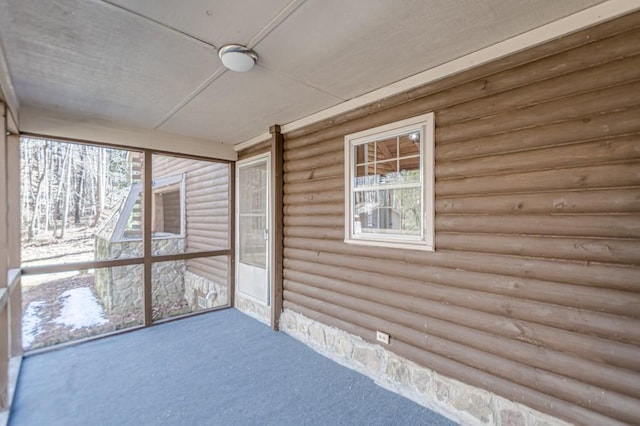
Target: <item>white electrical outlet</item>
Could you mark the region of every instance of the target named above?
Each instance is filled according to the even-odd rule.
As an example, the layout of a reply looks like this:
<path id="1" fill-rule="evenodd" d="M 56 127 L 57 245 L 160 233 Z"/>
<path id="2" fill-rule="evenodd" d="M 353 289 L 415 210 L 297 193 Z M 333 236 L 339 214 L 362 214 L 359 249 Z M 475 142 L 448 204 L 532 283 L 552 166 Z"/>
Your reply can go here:
<path id="1" fill-rule="evenodd" d="M 387 344 L 389 344 L 389 340 L 390 338 L 389 334 L 379 331 L 377 331 L 376 336 L 377 341 Z"/>

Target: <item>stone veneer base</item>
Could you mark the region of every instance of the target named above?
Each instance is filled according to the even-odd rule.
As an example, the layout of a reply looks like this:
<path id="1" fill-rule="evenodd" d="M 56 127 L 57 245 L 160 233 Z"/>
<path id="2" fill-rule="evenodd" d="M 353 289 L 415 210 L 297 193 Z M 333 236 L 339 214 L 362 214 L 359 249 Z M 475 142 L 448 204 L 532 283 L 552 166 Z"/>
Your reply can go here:
<path id="1" fill-rule="evenodd" d="M 261 322 L 270 326 L 271 322 L 271 312 L 270 307 L 259 302 L 236 291 L 235 296 L 234 307 L 240 311 L 256 319 Z"/>
<path id="2" fill-rule="evenodd" d="M 228 304 L 227 288 L 226 284 L 219 284 L 204 277 L 187 270 L 184 274 L 184 297 L 187 301 L 191 309 L 195 310 L 202 309 L 202 307 L 198 305 L 198 292 L 204 296 L 206 300 L 206 308 L 212 308 L 222 306 Z"/>
<path id="3" fill-rule="evenodd" d="M 487 391 L 444 376 L 432 370 L 420 366 L 387 350 L 381 346 L 368 343 L 359 337 L 310 319 L 296 312 L 286 309 L 282 314 L 280 320 L 280 330 L 290 335 L 318 352 L 342 365 L 359 372 L 371 378 L 379 385 L 393 392 L 397 393 L 450 419 L 464 425 L 544 426 L 557 425 L 568 425 L 568 423 Z"/>

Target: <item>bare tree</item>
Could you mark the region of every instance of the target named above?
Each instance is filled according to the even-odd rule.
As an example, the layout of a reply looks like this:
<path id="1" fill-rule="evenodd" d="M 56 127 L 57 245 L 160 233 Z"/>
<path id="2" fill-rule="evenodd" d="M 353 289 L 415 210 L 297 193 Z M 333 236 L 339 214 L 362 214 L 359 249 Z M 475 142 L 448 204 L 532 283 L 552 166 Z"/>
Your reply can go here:
<path id="1" fill-rule="evenodd" d="M 23 138 L 21 145 L 21 159 L 22 223 L 26 241 L 33 241 L 36 236 L 40 239 L 46 236 L 62 239 L 67 235 L 70 228 L 90 229 L 96 226 L 105 211 L 109 211 L 117 207 L 125 195 L 130 182 L 130 173 L 127 152 L 122 150 L 69 143 L 28 138 Z"/>
<path id="2" fill-rule="evenodd" d="M 63 202 L 64 208 L 62 217 L 61 232 L 59 238 L 63 239 L 65 233 L 68 221 L 68 217 L 70 204 L 70 200 L 72 195 L 72 165 L 74 150 L 75 145 L 70 144 L 67 151 L 66 168 L 65 188 L 64 203 Z"/>
<path id="3" fill-rule="evenodd" d="M 48 189 L 45 183 L 48 176 L 48 170 L 47 151 L 49 147 L 49 143 L 45 141 L 42 145 L 42 151 L 36 151 L 39 155 L 40 161 L 36 160 L 35 166 L 41 171 L 36 174 L 37 178 L 35 185 L 36 186 L 30 225 L 28 235 L 29 242 L 37 232 L 40 218 L 39 212 L 41 208 L 42 199 L 44 190 Z"/>

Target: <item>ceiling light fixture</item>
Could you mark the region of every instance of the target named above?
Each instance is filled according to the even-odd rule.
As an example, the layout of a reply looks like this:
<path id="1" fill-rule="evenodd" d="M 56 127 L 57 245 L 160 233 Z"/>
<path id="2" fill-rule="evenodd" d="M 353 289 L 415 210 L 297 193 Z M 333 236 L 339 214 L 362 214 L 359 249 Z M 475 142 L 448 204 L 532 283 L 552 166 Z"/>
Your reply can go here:
<path id="1" fill-rule="evenodd" d="M 233 71 L 240 72 L 246 72 L 253 68 L 258 58 L 257 53 L 253 50 L 244 46 L 235 44 L 229 44 L 223 46 L 218 50 L 218 54 L 225 67 Z"/>

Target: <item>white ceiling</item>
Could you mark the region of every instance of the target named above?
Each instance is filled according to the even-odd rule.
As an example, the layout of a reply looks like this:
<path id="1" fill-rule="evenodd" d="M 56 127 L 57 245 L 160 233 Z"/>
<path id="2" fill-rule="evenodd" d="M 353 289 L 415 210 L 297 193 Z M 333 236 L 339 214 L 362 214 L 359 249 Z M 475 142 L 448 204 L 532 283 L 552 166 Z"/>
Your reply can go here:
<path id="1" fill-rule="evenodd" d="M 0 0 L 0 35 L 14 88 L 22 108 L 46 111 L 82 121 L 96 120 L 134 128 L 149 129 L 233 145 L 264 133 L 271 124 L 286 124 L 346 101 L 602 2 L 602 0 L 193 0 Z M 234 73 L 223 69 L 215 50 L 228 42 L 251 46 L 259 53 L 258 66 L 248 73 Z"/>

